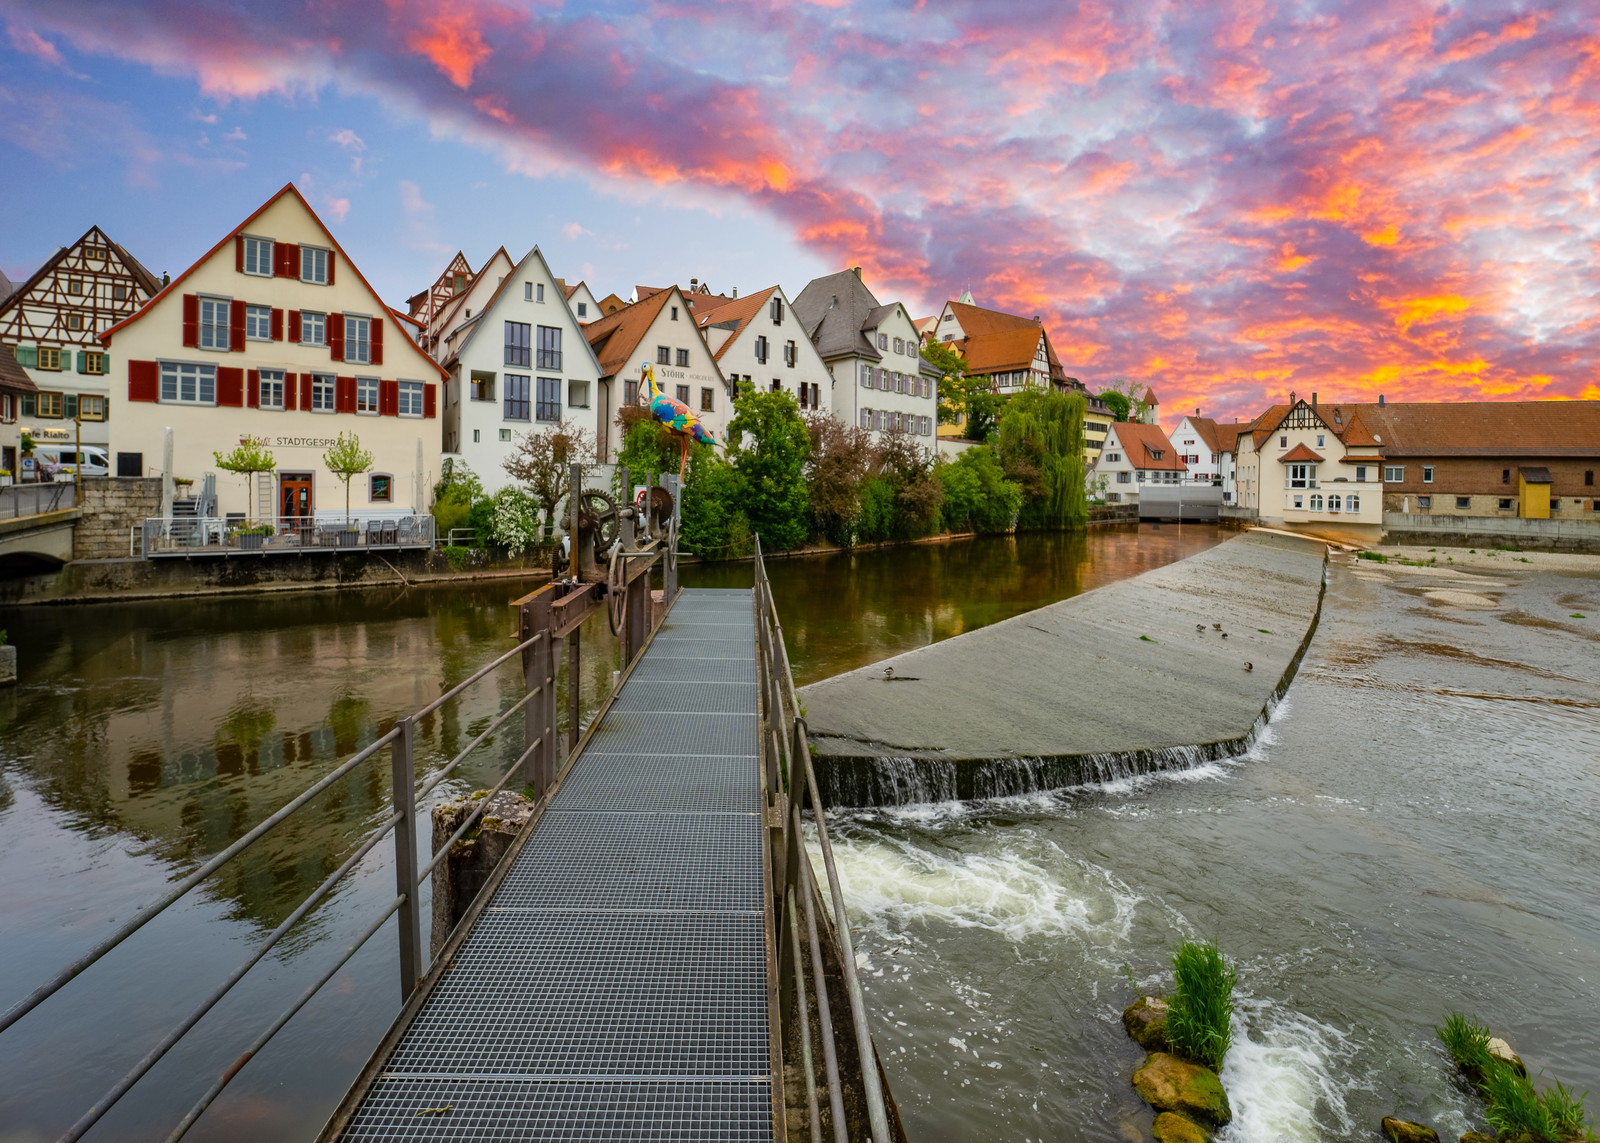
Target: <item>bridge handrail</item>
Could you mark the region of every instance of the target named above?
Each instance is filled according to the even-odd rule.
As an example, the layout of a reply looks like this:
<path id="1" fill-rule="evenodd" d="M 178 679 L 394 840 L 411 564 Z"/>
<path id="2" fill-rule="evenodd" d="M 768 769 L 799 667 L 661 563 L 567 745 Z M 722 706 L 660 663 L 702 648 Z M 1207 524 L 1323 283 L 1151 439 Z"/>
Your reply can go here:
<path id="1" fill-rule="evenodd" d="M 860 1079 L 873 1143 L 896 1143 L 901 1133 L 892 1130 L 856 963 L 843 894 L 811 758 L 805 723 L 793 679 L 783 632 L 765 566 L 759 534 L 755 538 L 755 607 L 757 638 L 758 684 L 764 701 L 766 729 L 762 744 L 768 759 L 768 796 L 782 814 L 781 841 L 774 845 L 775 874 L 784 881 L 775 897 L 776 943 L 781 949 L 786 929 L 792 946 L 791 969 L 801 1026 L 802 1058 L 813 1143 L 820 1143 L 816 1082 L 810 1046 L 804 961 L 810 960 L 835 1143 L 848 1143 L 843 1094 L 821 945 L 813 900 L 826 904 L 839 947 L 837 959 L 849 1000 L 851 1028 L 861 1067 Z M 821 898 L 802 831 L 801 807 L 809 796 L 829 891 L 826 902 Z M 800 903 L 810 958 L 801 956 L 800 919 L 793 907 Z M 777 871 L 779 853 L 783 855 L 781 872 Z"/>
<path id="2" fill-rule="evenodd" d="M 0 487 L 0 518 L 13 519 L 70 509 L 78 506 L 76 483 L 69 481 L 42 481 Z M 31 511 L 21 511 L 25 499 L 31 501 Z"/>

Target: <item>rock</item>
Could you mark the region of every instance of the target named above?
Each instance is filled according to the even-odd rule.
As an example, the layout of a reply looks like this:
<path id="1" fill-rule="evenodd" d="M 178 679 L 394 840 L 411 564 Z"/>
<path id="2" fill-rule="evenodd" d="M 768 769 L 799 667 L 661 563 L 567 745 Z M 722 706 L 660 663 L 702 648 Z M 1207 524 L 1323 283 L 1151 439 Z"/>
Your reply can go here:
<path id="1" fill-rule="evenodd" d="M 1177 1112 L 1208 1125 L 1223 1126 L 1231 1120 L 1231 1109 L 1217 1074 L 1209 1069 L 1184 1061 L 1169 1053 L 1153 1052 L 1133 1074 L 1133 1084 L 1145 1101 L 1161 1111 Z"/>
<path id="2" fill-rule="evenodd" d="M 1487 1048 L 1490 1056 L 1510 1066 L 1519 1074 L 1526 1077 L 1527 1073 L 1526 1066 L 1518 1054 L 1514 1051 L 1506 1040 L 1496 1037 L 1488 1039 Z"/>
<path id="3" fill-rule="evenodd" d="M 535 804 L 524 796 L 508 789 L 491 797 L 475 830 L 453 845 L 449 856 L 434 869 L 431 956 L 436 956 L 494 870 L 532 816 Z M 459 799 L 437 804 L 432 808 L 433 852 L 437 853 L 485 798 L 485 790 Z"/>
<path id="4" fill-rule="evenodd" d="M 1123 1012 L 1123 1022 L 1128 1035 L 1148 1052 L 1169 1052 L 1170 1048 L 1166 1028 L 1169 1008 L 1167 1002 L 1157 997 L 1143 996 Z"/>
<path id="5" fill-rule="evenodd" d="M 1170 1111 L 1164 1111 L 1158 1114 L 1153 1125 L 1153 1133 L 1156 1143 L 1213 1143 L 1213 1135 L 1199 1124 L 1186 1117 Z"/>
<path id="6" fill-rule="evenodd" d="M 1498 1143 L 1494 1136 L 1474 1131 L 1470 1131 L 1460 1136 L 1460 1143 Z"/>
<path id="7" fill-rule="evenodd" d="M 1384 1138 L 1392 1143 L 1439 1143 L 1439 1137 L 1433 1129 L 1423 1125 L 1390 1117 L 1384 1117 L 1381 1122 L 1381 1127 Z"/>

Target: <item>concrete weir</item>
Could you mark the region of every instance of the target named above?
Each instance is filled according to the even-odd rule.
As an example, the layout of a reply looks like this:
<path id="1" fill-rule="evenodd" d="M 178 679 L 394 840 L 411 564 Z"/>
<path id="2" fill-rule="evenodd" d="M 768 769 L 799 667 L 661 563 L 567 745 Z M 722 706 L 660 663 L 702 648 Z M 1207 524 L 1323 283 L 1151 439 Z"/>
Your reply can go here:
<path id="1" fill-rule="evenodd" d="M 1319 620 L 1327 547 L 1311 539 L 1251 532 L 1166 567 L 800 689 L 823 795 L 829 805 L 879 805 L 1004 796 L 1187 766 L 1242 753 L 1265 722 L 1271 703 L 1286 690 Z"/>

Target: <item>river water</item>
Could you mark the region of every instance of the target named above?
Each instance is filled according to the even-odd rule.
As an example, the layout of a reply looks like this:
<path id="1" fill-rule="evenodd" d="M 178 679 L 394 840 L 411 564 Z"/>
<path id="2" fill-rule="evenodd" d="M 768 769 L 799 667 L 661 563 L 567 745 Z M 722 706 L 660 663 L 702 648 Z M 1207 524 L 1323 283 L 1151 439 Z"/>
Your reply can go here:
<path id="1" fill-rule="evenodd" d="M 501 579 L 469 585 L 12 609 L 0 621 L 19 650 L 21 684 L 0 693 L 0 1007 L 2 1011 L 349 754 L 511 645 L 509 600 L 530 585 Z M 382 758 L 346 781 L 0 1037 L 0 1143 L 52 1139 L 222 980 L 387 814 L 388 763 Z M 1084 536 L 999 537 L 772 562 L 772 577 L 801 683 L 1019 613 L 1200 551 L 1221 539 L 1213 528 L 1147 526 Z M 372 942 L 237 1078 L 189 1139 L 265 1142 L 313 1135 L 393 1018 L 398 998 L 392 926 Z M 394 895 L 386 844 L 94 1129 L 91 1140 L 160 1139 L 216 1076 Z M 418 760 L 424 772 L 453 755 L 517 695 L 514 670 L 418 726 Z M 586 700 L 604 693 L 616 651 L 599 616 L 584 630 Z M 517 741 L 499 742 L 440 795 L 490 783 L 516 755 Z M 686 586 L 749 585 L 750 566 L 684 567 Z"/>

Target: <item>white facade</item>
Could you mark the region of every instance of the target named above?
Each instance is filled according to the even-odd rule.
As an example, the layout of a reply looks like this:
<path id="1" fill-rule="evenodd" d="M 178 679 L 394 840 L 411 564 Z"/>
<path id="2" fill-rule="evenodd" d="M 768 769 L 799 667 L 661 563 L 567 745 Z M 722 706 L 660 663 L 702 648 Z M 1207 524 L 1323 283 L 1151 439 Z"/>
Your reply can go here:
<path id="1" fill-rule="evenodd" d="M 565 294 L 536 246 L 501 281 L 472 318 L 465 320 L 443 338 L 444 364 L 449 373 L 442 412 L 444 451 L 461 455 L 491 495 L 512 482 L 504 468 L 522 434 L 560 424 L 593 432 L 600 368 Z"/>
<path id="2" fill-rule="evenodd" d="M 930 451 L 936 449 L 937 407 L 937 372 L 920 357 L 920 341 L 914 322 L 903 306 L 895 302 L 880 315 L 876 324 L 863 329 L 880 354 L 875 360 L 859 354 L 829 362 L 834 388 L 835 416 L 876 433 L 899 430 L 918 438 L 918 443 Z"/>
<path id="3" fill-rule="evenodd" d="M 1215 448 L 1214 433 L 1203 432 L 1191 417 L 1184 416 L 1168 437 L 1187 466 L 1185 482 L 1209 485 L 1219 482 L 1222 474 L 1222 456 Z"/>
<path id="4" fill-rule="evenodd" d="M 834 379 L 806 333 L 781 288 L 776 286 L 696 316 L 699 326 L 728 382 L 736 387 L 743 381 L 762 391 L 784 391 L 793 395 L 802 411 L 832 413 Z"/>
<path id="5" fill-rule="evenodd" d="M 1141 488 L 1147 484 L 1179 484 L 1185 481 L 1185 472 L 1169 439 L 1160 433 L 1159 428 L 1136 423 L 1119 422 L 1111 425 L 1101 452 L 1089 470 L 1088 481 L 1091 487 L 1109 503 L 1138 503 Z"/>
<path id="6" fill-rule="evenodd" d="M 567 299 L 577 321 L 581 324 L 587 324 L 596 320 L 602 315 L 597 299 L 585 282 L 581 281 L 574 286 L 569 287 Z"/>
<path id="7" fill-rule="evenodd" d="M 1297 401 L 1278 415 L 1263 419 L 1255 432 L 1239 434 L 1235 479 L 1238 506 L 1254 510 L 1263 523 L 1325 531 L 1352 530 L 1364 535 L 1382 532 L 1382 463 L 1374 448 L 1349 447 L 1306 401 Z M 1363 452 L 1373 452 L 1369 463 L 1345 463 L 1346 458 L 1359 461 Z"/>
<path id="8" fill-rule="evenodd" d="M 454 331 L 481 312 L 498 290 L 500 285 L 515 269 L 515 265 L 503 245 L 450 301 L 440 306 L 427 328 L 425 338 L 419 343 L 437 359 L 442 360 L 448 356 L 447 340 Z"/>
<path id="9" fill-rule="evenodd" d="M 349 482 L 349 507 L 358 512 L 424 513 L 439 469 L 441 437 L 437 415 L 441 370 L 410 338 L 292 185 L 285 188 L 135 315 L 102 336 L 116 363 L 117 412 L 111 421 L 111 449 L 146 474 L 163 474 L 165 435 L 172 433 L 172 477 L 200 482 L 209 473 L 217 475 L 217 513 L 256 519 L 343 515 L 346 485 L 324 465 L 323 454 L 341 432 L 355 434 L 374 458 L 373 469 Z M 253 494 L 245 476 L 218 470 L 214 454 L 230 452 L 246 438 L 262 441 L 276 460 L 276 471 L 256 480 Z"/>

